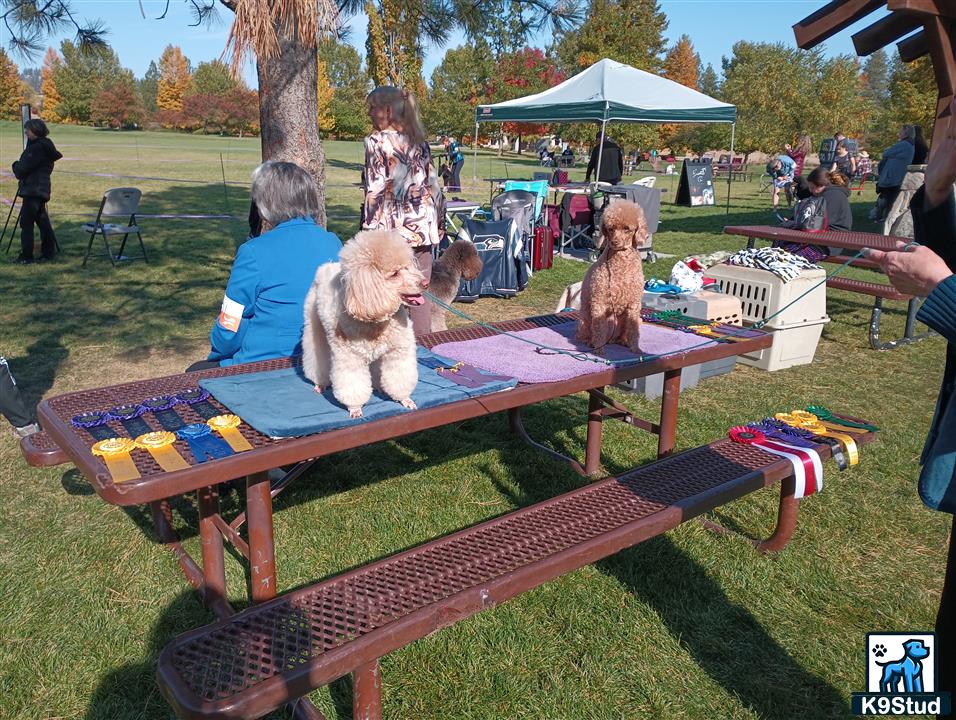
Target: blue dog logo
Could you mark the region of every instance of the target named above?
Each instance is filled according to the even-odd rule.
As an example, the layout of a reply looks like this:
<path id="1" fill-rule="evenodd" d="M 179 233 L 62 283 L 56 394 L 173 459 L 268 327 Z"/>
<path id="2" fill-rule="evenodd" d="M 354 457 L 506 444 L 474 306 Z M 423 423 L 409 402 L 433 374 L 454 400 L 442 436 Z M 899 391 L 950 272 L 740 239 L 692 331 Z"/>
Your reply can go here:
<path id="1" fill-rule="evenodd" d="M 923 669 L 922 660 L 928 657 L 931 652 L 920 639 L 910 639 L 902 644 L 904 655 L 898 660 L 887 662 L 876 661 L 878 665 L 882 667 L 882 676 L 880 682 L 880 692 L 887 693 L 923 693 L 922 673 Z M 903 688 L 898 687 L 902 681 Z"/>

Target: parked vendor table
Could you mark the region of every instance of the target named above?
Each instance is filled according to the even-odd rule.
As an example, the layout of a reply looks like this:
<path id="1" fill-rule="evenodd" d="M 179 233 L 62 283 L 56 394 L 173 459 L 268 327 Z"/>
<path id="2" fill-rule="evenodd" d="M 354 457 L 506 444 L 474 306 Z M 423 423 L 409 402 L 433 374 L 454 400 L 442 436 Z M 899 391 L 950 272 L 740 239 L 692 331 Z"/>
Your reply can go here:
<path id="1" fill-rule="evenodd" d="M 843 277 L 832 277 L 827 280 L 828 287 L 874 297 L 874 302 L 869 330 L 869 341 L 872 348 L 881 350 L 890 349 L 926 338 L 932 333 L 915 334 L 916 313 L 919 307 L 919 300 L 912 296 L 900 293 L 887 283 L 871 282 Z M 812 244 L 858 253 L 865 248 L 887 251 L 896 249 L 898 242 L 911 242 L 910 238 L 890 236 L 874 233 L 846 231 L 830 231 L 814 233 L 774 226 L 726 226 L 724 233 L 747 237 L 747 248 L 753 248 L 758 239 L 776 242 Z M 908 302 L 907 315 L 903 337 L 890 341 L 880 341 L 880 327 L 883 299 L 904 301 Z M 850 260 L 851 266 L 882 273 L 879 265 L 864 258 Z M 842 264 L 848 261 L 849 257 L 831 256 L 824 262 Z"/>
<path id="2" fill-rule="evenodd" d="M 689 348 L 684 352 L 650 359 L 635 365 L 612 367 L 563 381 L 519 385 L 508 391 L 480 396 L 306 436 L 276 440 L 264 436 L 243 422 L 238 429 L 252 449 L 197 464 L 188 445 L 180 439 L 172 446 L 186 462 L 186 467 L 165 472 L 153 456 L 137 448 L 130 455 L 139 477 L 116 483 L 103 459 L 90 451 L 97 438 L 70 420 L 86 413 L 142 403 L 150 398 L 196 390 L 201 379 L 288 368 L 296 361 L 285 359 L 247 364 L 130 383 L 49 398 L 40 403 L 37 412 L 46 434 L 62 448 L 104 501 L 121 506 L 149 504 L 160 539 L 173 551 L 188 579 L 203 593 L 209 606 L 221 617 L 233 613 L 227 601 L 223 539 L 230 541 L 250 563 L 252 602 L 268 600 L 277 594 L 271 498 L 285 486 L 270 487 L 269 470 L 345 450 L 506 410 L 516 433 L 527 439 L 519 412 L 524 406 L 585 391 L 589 393 L 587 448 L 583 466 L 571 460 L 578 471 L 593 473 L 599 468 L 602 420 L 609 417 L 659 434 L 658 455 L 668 455 L 674 448 L 681 368 L 706 361 L 729 357 L 770 347 L 771 336 L 756 332 L 746 339 Z M 663 372 L 665 377 L 660 422 L 640 420 L 604 394 L 606 385 Z M 202 560 L 194 560 L 182 546 L 172 524 L 169 500 L 190 493 L 197 493 L 202 545 Z M 220 515 L 218 485 L 246 476 L 246 511 L 230 521 Z M 471 326 L 428 335 L 421 340 L 426 347 L 494 334 L 489 328 Z M 498 323 L 499 330 L 514 332 L 553 326 L 575 318 L 572 313 Z M 184 423 L 201 422 L 203 416 L 189 405 L 176 409 Z M 113 419 L 108 427 L 115 436 L 127 436 L 126 429 Z M 156 418 L 148 413 L 139 418 L 153 430 L 161 429 Z M 213 397 L 208 398 L 212 411 L 227 412 Z M 30 461 L 30 442 L 22 445 Z M 244 538 L 239 529 L 248 522 L 248 531 Z"/>

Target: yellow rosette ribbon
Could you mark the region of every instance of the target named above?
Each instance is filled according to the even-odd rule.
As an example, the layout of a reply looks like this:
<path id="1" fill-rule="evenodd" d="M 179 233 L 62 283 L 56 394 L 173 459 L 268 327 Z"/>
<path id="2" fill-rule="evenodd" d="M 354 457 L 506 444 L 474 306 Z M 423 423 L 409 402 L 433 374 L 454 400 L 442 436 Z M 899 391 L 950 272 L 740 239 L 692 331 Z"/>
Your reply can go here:
<path id="1" fill-rule="evenodd" d="M 809 431 L 819 436 L 832 438 L 838 441 L 844 448 L 850 465 L 859 464 L 859 454 L 856 442 L 851 436 L 841 432 L 834 432 L 817 420 L 808 420 L 805 416 L 817 417 L 804 411 L 796 411 L 791 413 L 778 413 L 774 415 L 776 419 L 786 423 Z"/>
<path id="2" fill-rule="evenodd" d="M 114 483 L 123 482 L 139 478 L 141 476 L 130 454 L 136 446 L 135 442 L 128 438 L 109 438 L 95 443 L 91 448 L 91 453 L 96 456 L 102 457 L 109 471 Z"/>
<path id="3" fill-rule="evenodd" d="M 137 447 L 150 453 L 164 471 L 168 472 L 190 468 L 190 466 L 173 446 L 176 439 L 175 433 L 167 431 L 154 431 L 138 436 L 135 442 Z"/>
<path id="4" fill-rule="evenodd" d="M 235 452 L 240 452 L 254 449 L 252 445 L 244 438 L 237 428 L 242 422 L 239 416 L 232 414 L 222 414 L 209 419 L 207 423 L 212 429 L 218 431 L 221 435 Z"/>
<path id="5" fill-rule="evenodd" d="M 800 410 L 794 410 L 789 414 L 793 417 L 804 422 L 813 422 L 821 424 L 827 429 L 841 433 L 858 434 L 865 434 L 870 431 L 865 429 L 845 426 L 827 421 L 808 411 Z"/>

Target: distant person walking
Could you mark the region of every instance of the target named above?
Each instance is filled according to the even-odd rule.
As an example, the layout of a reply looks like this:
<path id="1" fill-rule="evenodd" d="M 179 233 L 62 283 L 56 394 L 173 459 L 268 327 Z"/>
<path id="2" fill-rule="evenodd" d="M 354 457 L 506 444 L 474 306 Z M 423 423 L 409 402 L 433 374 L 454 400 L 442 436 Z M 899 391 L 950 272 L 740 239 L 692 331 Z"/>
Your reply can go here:
<path id="1" fill-rule="evenodd" d="M 460 175 L 464 161 L 464 157 L 459 144 L 454 137 L 446 137 L 445 142 L 446 158 L 451 174 L 448 189 L 451 191 L 461 192 L 461 185 Z"/>
<path id="2" fill-rule="evenodd" d="M 13 163 L 12 170 L 19 182 L 18 191 L 22 204 L 20 217 L 21 231 L 21 253 L 15 261 L 20 264 L 30 264 L 34 262 L 34 225 L 39 227 L 41 242 L 41 261 L 51 260 L 55 257 L 57 244 L 55 234 L 45 206 L 51 197 L 51 176 L 55 162 L 63 157 L 48 136 L 50 131 L 41 119 L 32 119 L 23 124 L 28 143 L 18 161 Z"/>
<path id="3" fill-rule="evenodd" d="M 811 151 L 811 138 L 807 135 L 801 135 L 798 140 L 796 146 L 791 146 L 788 142 L 785 146 L 786 153 L 794 162 L 794 173 L 795 177 L 799 177 L 803 175 L 804 166 L 806 157 Z"/>
<path id="4" fill-rule="evenodd" d="M 444 196 L 440 189 L 414 95 L 405 90 L 390 86 L 381 86 L 373 90 L 366 99 L 373 131 L 365 140 L 365 179 L 366 191 L 362 223 L 363 229 L 397 229 L 413 249 L 417 266 L 427 279 L 431 277 L 432 247 L 440 242 L 444 211 Z M 410 312 L 416 337 L 431 331 L 431 304 L 427 301 L 422 305 L 411 308 Z"/>
<path id="5" fill-rule="evenodd" d="M 618 184 L 623 176 L 624 164 L 624 155 L 620 146 L 609 136 L 605 134 L 603 145 L 601 143 L 602 132 L 598 131 L 595 138 L 596 142 L 591 150 L 589 162 L 586 171 L 585 181 L 589 182 L 593 173 L 598 182 L 606 182 L 612 184 Z M 600 168 L 598 168 L 598 158 L 600 154 Z"/>

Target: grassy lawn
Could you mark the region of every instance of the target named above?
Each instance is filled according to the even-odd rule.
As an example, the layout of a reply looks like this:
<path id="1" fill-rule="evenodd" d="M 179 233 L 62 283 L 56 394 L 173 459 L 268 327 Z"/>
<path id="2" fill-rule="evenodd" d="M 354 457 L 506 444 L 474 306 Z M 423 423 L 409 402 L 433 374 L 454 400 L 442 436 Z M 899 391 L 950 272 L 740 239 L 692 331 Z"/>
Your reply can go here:
<path id="1" fill-rule="evenodd" d="M 732 424 L 815 402 L 875 421 L 884 429 L 876 443 L 863 449 L 861 465 L 841 474 L 828 462 L 824 493 L 804 501 L 795 539 L 779 557 L 761 557 L 741 538 L 712 535 L 695 522 L 558 580 L 389 656 L 383 662 L 385 713 L 389 718 L 746 718 L 849 718 L 849 693 L 864 690 L 865 632 L 932 629 L 941 585 L 950 518 L 923 508 L 915 492 L 917 463 L 941 376 L 945 343 L 938 338 L 882 354 L 868 349 L 869 299 L 831 290 L 828 323 L 812 364 L 772 374 L 743 367 L 683 394 L 678 432 L 679 449 L 720 438 Z M 203 356 L 237 245 L 245 238 L 249 174 L 259 159 L 258 140 L 55 127 L 50 134 L 66 157 L 57 166 L 50 212 L 65 254 L 54 264 L 22 267 L 0 260 L 0 346 L 30 399 L 175 372 Z M 0 684 L 0 718 L 84 718 L 102 720 L 172 717 L 154 683 L 155 657 L 173 636 L 211 620 L 166 550 L 155 541 L 145 511 L 108 506 L 71 467 L 28 468 L 6 424 L 0 430 Z M 510 436 L 504 417 L 492 416 L 327 458 L 274 503 L 279 587 L 291 589 L 581 485 L 584 480 Z M 722 234 L 723 225 L 773 223 L 767 195 L 758 195 L 756 181 L 735 184 L 730 213 L 723 208 L 726 185 L 717 184 L 719 208 L 673 207 L 675 178 L 661 178 L 665 204 L 654 250 L 674 256 L 646 266 L 645 275 L 666 279 L 676 258 L 742 247 L 743 240 Z M 86 240 L 78 225 L 97 208 L 103 190 L 127 184 L 143 189 L 143 214 L 232 214 L 236 219 L 143 219 L 150 262 L 112 268 L 104 257 L 79 267 Z M 357 228 L 362 144 L 329 141 L 326 145 L 329 227 L 345 239 Z M 461 309 L 479 319 L 502 319 L 552 311 L 563 286 L 583 276 L 585 264 L 560 259 L 512 301 L 485 299 Z M 578 397 L 540 404 L 525 414 L 531 433 L 583 455 L 586 400 Z M 616 423 L 606 426 L 603 466 L 609 474 L 653 459 L 655 439 Z M 758 535 L 770 531 L 776 507 L 775 491 L 748 497 L 713 513 L 725 525 Z M 460 196 L 488 201 L 485 177 L 530 175 L 532 159 L 481 155 L 475 185 Z M 328 718 L 350 718 L 350 684 L 342 680 L 312 697 Z M 17 127 L 0 122 L 0 168 L 7 168 L 21 151 Z M 180 503 L 176 513 L 189 550 L 198 555 L 197 518 L 190 504 Z M 870 186 L 852 200 L 858 229 L 875 229 L 864 219 L 875 198 Z M 888 302 L 884 337 L 900 336 L 905 306 Z M 244 605 L 242 569 L 235 561 L 226 565 L 236 604 Z M 614 396 L 648 418 L 659 404 L 617 391 Z M 13 198 L 16 183 L 0 175 L 0 197 Z M 472 156 L 468 155 L 462 176 L 472 178 Z"/>

